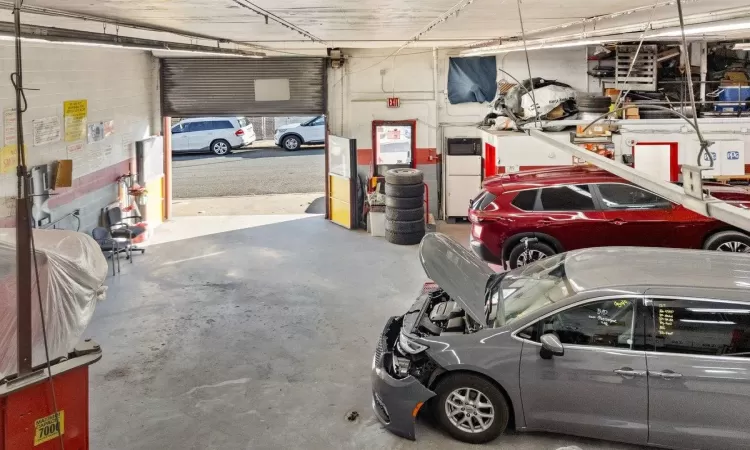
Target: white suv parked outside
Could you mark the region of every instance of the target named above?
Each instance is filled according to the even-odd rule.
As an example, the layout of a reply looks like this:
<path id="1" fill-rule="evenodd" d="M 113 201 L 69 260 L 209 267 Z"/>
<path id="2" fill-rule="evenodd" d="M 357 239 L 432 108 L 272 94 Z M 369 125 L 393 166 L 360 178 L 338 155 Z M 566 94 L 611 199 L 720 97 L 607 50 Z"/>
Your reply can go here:
<path id="1" fill-rule="evenodd" d="M 183 152 L 204 151 L 209 150 L 218 155 L 225 155 L 234 149 L 250 145 L 255 141 L 256 137 L 253 126 L 245 117 L 202 117 L 182 120 L 172 127 L 172 151 L 176 153 Z"/>
<path id="2" fill-rule="evenodd" d="M 284 125 L 278 128 L 275 132 L 274 138 L 275 144 L 289 151 L 293 151 L 297 150 L 304 144 L 323 144 L 325 141 L 325 135 L 326 129 L 324 116 L 319 116 L 302 123 Z"/>

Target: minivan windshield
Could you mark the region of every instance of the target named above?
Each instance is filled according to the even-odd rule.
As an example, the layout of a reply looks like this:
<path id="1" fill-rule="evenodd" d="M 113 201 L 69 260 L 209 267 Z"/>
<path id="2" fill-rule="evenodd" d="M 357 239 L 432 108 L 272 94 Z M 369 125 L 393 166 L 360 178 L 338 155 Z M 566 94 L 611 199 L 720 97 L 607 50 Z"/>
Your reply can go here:
<path id="1" fill-rule="evenodd" d="M 570 286 L 565 273 L 565 254 L 560 254 L 539 261 L 526 267 L 519 272 L 511 272 L 489 293 L 491 310 L 488 322 L 491 326 L 496 327 L 507 325 L 536 311 L 543 307 L 572 295 L 574 291 Z"/>

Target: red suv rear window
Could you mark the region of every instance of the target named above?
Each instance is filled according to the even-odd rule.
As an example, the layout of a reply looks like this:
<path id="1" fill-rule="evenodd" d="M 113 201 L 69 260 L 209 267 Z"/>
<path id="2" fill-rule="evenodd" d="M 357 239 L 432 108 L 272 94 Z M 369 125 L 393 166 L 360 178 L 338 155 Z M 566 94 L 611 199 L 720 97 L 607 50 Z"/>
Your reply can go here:
<path id="1" fill-rule="evenodd" d="M 472 209 L 481 211 L 483 210 L 496 199 L 495 195 L 487 191 L 483 191 L 474 201 L 471 206 Z"/>
<path id="2" fill-rule="evenodd" d="M 511 203 L 516 207 L 524 211 L 533 211 L 537 194 L 538 189 L 531 189 L 518 192 L 515 198 Z"/>

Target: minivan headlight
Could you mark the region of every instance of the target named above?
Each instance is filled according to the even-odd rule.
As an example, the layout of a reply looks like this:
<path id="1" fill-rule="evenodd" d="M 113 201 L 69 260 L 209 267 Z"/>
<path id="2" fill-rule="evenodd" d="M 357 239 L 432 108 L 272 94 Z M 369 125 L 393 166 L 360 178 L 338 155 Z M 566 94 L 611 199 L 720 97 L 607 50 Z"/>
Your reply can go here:
<path id="1" fill-rule="evenodd" d="M 409 337 L 403 333 L 400 333 L 398 343 L 398 349 L 407 354 L 417 354 L 427 349 L 427 346 L 419 343 Z"/>

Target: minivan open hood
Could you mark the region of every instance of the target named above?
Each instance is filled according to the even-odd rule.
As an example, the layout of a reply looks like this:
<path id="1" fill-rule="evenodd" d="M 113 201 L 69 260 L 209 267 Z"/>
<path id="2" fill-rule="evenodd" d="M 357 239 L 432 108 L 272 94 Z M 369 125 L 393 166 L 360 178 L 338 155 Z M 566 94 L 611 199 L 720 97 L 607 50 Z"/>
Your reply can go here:
<path id="1" fill-rule="evenodd" d="M 489 279 L 495 272 L 470 251 L 451 238 L 441 233 L 428 233 L 421 241 L 419 254 L 421 262 L 427 276 L 439 286 L 454 300 L 459 303 L 469 316 L 478 323 L 486 327 L 486 321 L 484 313 L 484 295 Z"/>

